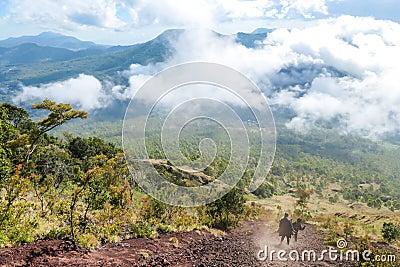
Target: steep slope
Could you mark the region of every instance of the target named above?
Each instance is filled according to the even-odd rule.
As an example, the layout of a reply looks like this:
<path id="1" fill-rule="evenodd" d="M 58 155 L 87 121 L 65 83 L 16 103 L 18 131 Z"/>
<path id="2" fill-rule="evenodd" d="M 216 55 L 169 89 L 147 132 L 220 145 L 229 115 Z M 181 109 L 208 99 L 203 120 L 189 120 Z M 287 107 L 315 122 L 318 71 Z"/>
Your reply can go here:
<path id="1" fill-rule="evenodd" d="M 176 37 L 179 31 L 167 31 L 154 39 L 145 43 L 138 44 L 131 46 L 123 46 L 111 47 L 107 49 L 96 49 L 92 48 L 75 52 L 63 49 L 46 47 L 41 47 L 31 44 L 22 46 L 34 47 L 37 51 L 25 50 L 25 56 L 19 60 L 18 53 L 12 53 L 17 48 L 0 49 L 0 63 L 3 62 L 3 67 L 0 66 L 0 87 L 14 87 L 21 82 L 26 85 L 31 85 L 68 79 L 82 72 L 99 77 L 109 77 L 114 75 L 119 71 L 129 69 L 131 64 L 140 64 L 145 65 L 152 63 L 164 61 L 170 54 L 170 46 L 168 40 Z M 44 60 L 48 53 L 55 53 L 56 51 L 60 53 L 54 58 L 59 59 L 65 58 L 65 60 Z M 1 60 L 1 54 L 7 54 L 9 52 L 9 56 Z M 18 60 L 12 62 L 11 59 Z"/>
<path id="2" fill-rule="evenodd" d="M 70 59 L 72 57 L 74 57 L 74 52 L 67 49 L 51 47 L 43 47 L 33 43 L 24 43 L 14 47 L 8 48 L 4 48 L 0 50 L 0 64 L 16 65 L 23 64 L 29 64 L 50 61 L 58 61 Z"/>

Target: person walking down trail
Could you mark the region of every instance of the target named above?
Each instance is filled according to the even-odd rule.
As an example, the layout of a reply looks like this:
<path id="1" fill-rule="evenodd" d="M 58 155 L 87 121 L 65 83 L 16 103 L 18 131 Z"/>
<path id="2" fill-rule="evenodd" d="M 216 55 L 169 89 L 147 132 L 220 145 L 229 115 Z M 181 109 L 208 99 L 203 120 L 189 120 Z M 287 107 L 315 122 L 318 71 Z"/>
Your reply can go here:
<path id="1" fill-rule="evenodd" d="M 279 227 L 278 232 L 280 237 L 281 235 L 281 239 L 280 244 L 282 244 L 282 243 L 286 236 L 287 242 L 288 246 L 289 245 L 291 236 L 295 233 L 293 226 L 292 221 L 288 218 L 289 216 L 288 212 L 285 212 L 284 216 L 280 221 L 279 223 Z"/>
<path id="2" fill-rule="evenodd" d="M 293 223 L 293 227 L 295 232 L 294 234 L 295 242 L 297 242 L 298 234 L 298 232 L 303 230 L 305 229 L 305 225 L 302 225 L 302 219 L 300 218 L 299 217 L 295 223 Z"/>

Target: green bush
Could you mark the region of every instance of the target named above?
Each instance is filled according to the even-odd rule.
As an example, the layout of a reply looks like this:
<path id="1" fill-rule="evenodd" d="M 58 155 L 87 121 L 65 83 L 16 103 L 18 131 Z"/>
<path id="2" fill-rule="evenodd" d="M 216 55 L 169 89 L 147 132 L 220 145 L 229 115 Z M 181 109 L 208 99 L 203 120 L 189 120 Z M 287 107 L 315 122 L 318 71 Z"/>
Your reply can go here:
<path id="1" fill-rule="evenodd" d="M 389 242 L 391 242 L 397 240 L 399 237 L 400 239 L 400 227 L 395 225 L 391 222 L 387 223 L 388 222 L 385 222 L 381 230 L 383 238 Z"/>
<path id="2" fill-rule="evenodd" d="M 136 223 L 132 225 L 131 225 L 130 229 L 131 233 L 134 237 L 140 237 L 149 238 L 156 237 L 157 235 L 157 234 L 153 229 L 151 225 L 146 221 L 142 220 L 141 220 Z"/>
<path id="3" fill-rule="evenodd" d="M 229 230 L 233 228 L 238 225 L 240 218 L 244 211 L 244 207 L 245 201 L 242 191 L 235 187 L 229 192 L 226 195 L 212 203 L 211 203 L 206 206 L 206 214 L 208 215 L 209 225 L 212 227 L 218 228 L 224 230 Z"/>

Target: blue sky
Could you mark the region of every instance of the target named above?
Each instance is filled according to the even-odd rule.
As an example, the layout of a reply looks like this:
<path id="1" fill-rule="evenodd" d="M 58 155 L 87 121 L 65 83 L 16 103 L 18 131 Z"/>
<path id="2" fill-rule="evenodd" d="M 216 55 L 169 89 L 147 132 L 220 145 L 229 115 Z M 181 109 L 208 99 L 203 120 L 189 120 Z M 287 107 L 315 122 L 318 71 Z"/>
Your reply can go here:
<path id="1" fill-rule="evenodd" d="M 15 36 L 31 34 L 37 34 L 44 31 L 53 31 L 75 36 L 81 39 L 110 44 L 130 44 L 150 39 L 164 30 L 170 28 L 205 27 L 227 34 L 242 31 L 251 31 L 259 27 L 273 28 L 278 27 L 303 27 L 318 20 L 342 15 L 367 16 L 400 22 L 400 6 L 397 0 L 252 0 L 197 0 L 193 1 L 181 0 L 162 0 L 158 1 L 144 0 L 122 0 L 118 1 L 108 0 L 35 0 L 1 0 L 0 5 L 0 39 Z"/>

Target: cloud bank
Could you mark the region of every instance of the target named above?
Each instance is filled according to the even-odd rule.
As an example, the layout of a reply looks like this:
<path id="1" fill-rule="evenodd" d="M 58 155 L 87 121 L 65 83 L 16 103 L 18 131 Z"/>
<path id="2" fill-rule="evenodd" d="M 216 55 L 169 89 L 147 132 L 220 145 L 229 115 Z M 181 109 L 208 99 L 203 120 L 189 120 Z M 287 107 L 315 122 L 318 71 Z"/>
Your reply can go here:
<path id="1" fill-rule="evenodd" d="M 101 82 L 94 77 L 89 75 L 81 74 L 79 76 L 65 81 L 54 83 L 45 84 L 37 87 L 35 86 L 21 86 L 23 91 L 12 100 L 16 103 L 27 102 L 41 100 L 47 98 L 57 102 L 69 103 L 85 110 L 91 110 L 100 108 L 106 106 L 109 102 L 110 98 L 106 95 Z"/>
<path id="2" fill-rule="evenodd" d="M 302 29 L 280 29 L 273 31 L 256 49 L 249 49 L 235 42 L 234 38 L 220 38 L 210 31 L 202 30 L 186 31 L 173 45 L 176 52 L 171 60 L 164 65 L 167 66 L 189 61 L 208 61 L 228 65 L 242 72 L 255 81 L 269 99 L 272 106 L 290 108 L 296 114 L 286 126 L 300 130 L 310 130 L 318 126 L 333 127 L 344 133 L 357 133 L 366 136 L 376 136 L 400 131 L 400 68 L 400 64 L 396 58 L 400 58 L 400 25 L 395 22 L 348 16 L 343 16 L 336 19 L 321 20 L 319 24 Z M 132 74 L 130 81 L 143 81 L 141 74 Z"/>
<path id="3" fill-rule="evenodd" d="M 379 21 L 368 18 L 358 18 L 346 16 L 338 19 L 325 21 L 317 26 L 302 30 L 285 31 L 281 30 L 274 33 L 265 41 L 271 45 L 286 46 L 299 57 L 304 56 L 310 57 L 324 67 L 316 77 L 310 76 L 307 84 L 293 84 L 276 93 L 272 97 L 272 103 L 289 107 L 295 112 L 296 116 L 288 123 L 289 127 L 306 130 L 314 127 L 319 124 L 327 125 L 332 124 L 342 132 L 353 132 L 369 136 L 373 136 L 400 131 L 400 76 L 400 63 L 395 59 L 400 57 L 400 25 L 389 21 Z"/>

